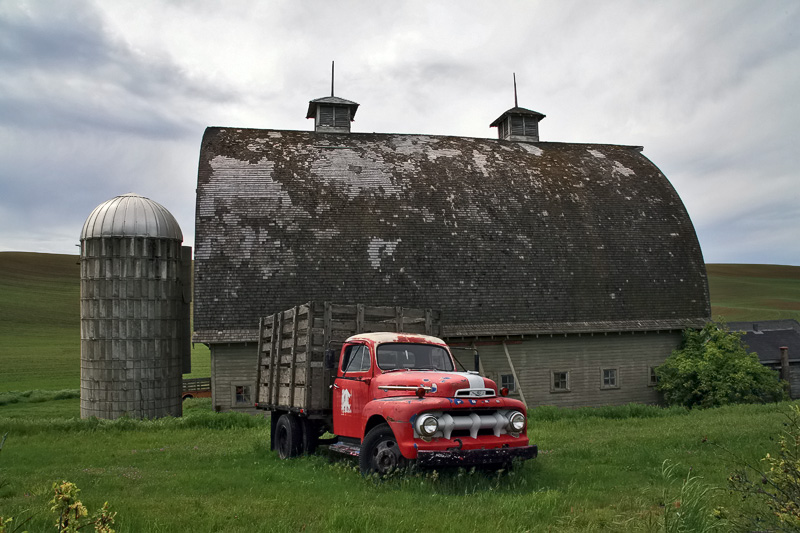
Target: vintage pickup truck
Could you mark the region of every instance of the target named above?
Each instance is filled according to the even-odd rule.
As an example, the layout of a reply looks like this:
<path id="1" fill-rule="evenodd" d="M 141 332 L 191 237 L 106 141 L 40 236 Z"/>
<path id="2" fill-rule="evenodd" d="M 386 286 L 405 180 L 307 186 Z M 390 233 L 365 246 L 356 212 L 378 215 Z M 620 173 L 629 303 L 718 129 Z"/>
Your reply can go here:
<path id="1" fill-rule="evenodd" d="M 313 452 L 325 432 L 335 435 L 329 449 L 358 456 L 361 472 L 384 474 L 415 461 L 422 466 L 475 465 L 507 465 L 514 459 L 528 459 L 537 456 L 537 447 L 528 442 L 526 407 L 522 402 L 507 397 L 508 390 L 499 390 L 495 382 L 470 371 L 458 371 L 456 362 L 446 343 L 436 337 L 412 330 L 436 330 L 436 314 L 431 311 L 360 306 L 337 306 L 311 303 L 262 319 L 260 328 L 258 408 L 271 411 L 271 445 L 282 459 Z M 350 335 L 339 340 L 345 334 L 368 330 L 374 332 Z M 341 343 L 341 349 L 325 348 Z"/>

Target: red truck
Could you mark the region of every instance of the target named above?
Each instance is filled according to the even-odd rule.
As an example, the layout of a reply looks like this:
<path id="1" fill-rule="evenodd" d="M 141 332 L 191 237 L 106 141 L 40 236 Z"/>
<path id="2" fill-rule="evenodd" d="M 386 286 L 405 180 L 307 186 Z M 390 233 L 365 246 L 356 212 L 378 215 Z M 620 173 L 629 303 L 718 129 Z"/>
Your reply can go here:
<path id="1" fill-rule="evenodd" d="M 422 466 L 479 465 L 507 465 L 514 459 L 528 459 L 537 456 L 537 446 L 528 444 L 526 407 L 522 402 L 507 397 L 508 390 L 498 390 L 496 383 L 473 372 L 457 370 L 456 361 L 446 343 L 431 334 L 439 329 L 438 314 L 430 310 L 355 305 L 345 306 L 312 302 L 263 319 L 260 326 L 258 408 L 271 411 L 271 445 L 282 459 L 313 452 L 326 432 L 336 436 L 327 440 L 332 450 L 358 456 L 361 473 L 385 474 L 414 461 Z"/>

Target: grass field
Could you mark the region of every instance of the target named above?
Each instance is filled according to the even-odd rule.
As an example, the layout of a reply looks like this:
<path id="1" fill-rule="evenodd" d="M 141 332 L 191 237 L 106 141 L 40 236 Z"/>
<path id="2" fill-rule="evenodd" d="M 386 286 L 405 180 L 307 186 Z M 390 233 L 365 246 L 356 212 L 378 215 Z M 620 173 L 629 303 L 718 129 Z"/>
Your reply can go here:
<path id="1" fill-rule="evenodd" d="M 208 399 L 188 400 L 182 419 L 97 421 L 79 419 L 79 274 L 76 256 L 1 252 L 0 265 L 0 437 L 8 435 L 0 455 L 0 516 L 30 518 L 24 528 L 31 531 L 54 530 L 48 509 L 52 483 L 66 479 L 80 486 L 82 500 L 93 510 L 107 500 L 118 514 L 118 532 L 192 531 L 476 531 L 665 531 L 664 520 L 687 516 L 695 503 L 706 518 L 715 507 L 738 507 L 738 499 L 724 489 L 726 477 L 738 463 L 723 449 L 732 450 L 753 462 L 775 450 L 788 405 L 744 406 L 693 412 L 644 406 L 569 410 L 533 408 L 528 436 L 541 447 L 540 457 L 509 473 L 451 471 L 415 473 L 380 482 L 361 478 L 353 461 L 320 454 L 282 463 L 268 448 L 269 426 L 262 418 L 230 413 L 213 413 Z M 732 320 L 800 318 L 800 268 L 747 265 L 708 265 L 714 316 Z M 193 353 L 193 377 L 210 376 L 209 350 L 197 346 Z M 681 483 L 688 476 L 710 490 L 703 499 L 693 498 Z M 674 466 L 674 476 L 664 476 L 664 463 Z M 710 524 L 725 530 L 730 526 L 721 521 Z"/>
<path id="2" fill-rule="evenodd" d="M 3 349 L 0 353 L 0 391 L 42 389 L 57 390 L 79 387 L 80 328 L 79 303 L 79 256 L 14 252 L 0 252 L 0 339 Z M 707 268 L 710 286 L 713 318 L 731 321 L 788 318 L 800 319 L 800 266 L 708 264 Z M 185 377 L 206 377 L 210 375 L 210 357 L 208 349 L 202 345 L 195 345 L 192 356 L 192 373 Z"/>
<path id="3" fill-rule="evenodd" d="M 55 390 L 72 388 L 77 389 L 80 384 L 80 273 L 79 256 L 14 252 L 0 252 L 0 372 L 0 391 L 43 389 Z M 192 356 L 192 374 L 185 377 L 210 377 L 210 356 L 207 346 L 195 345 Z"/>
<path id="4" fill-rule="evenodd" d="M 78 414 L 78 399 L 51 400 L 33 404 L 20 401 L 0 408 L 0 434 L 9 433 L 0 458 L 0 516 L 33 517 L 26 527 L 32 531 L 50 530 L 52 518 L 47 509 L 53 481 L 70 480 L 81 489 L 82 501 L 92 510 L 108 501 L 117 515 L 118 532 L 218 531 L 234 532 L 279 531 L 663 531 L 664 514 L 698 505 L 707 518 L 716 507 L 738 508 L 738 498 L 725 490 L 725 478 L 738 464 L 722 447 L 755 462 L 767 452 L 775 452 L 787 405 L 742 406 L 691 412 L 642 406 L 571 410 L 533 409 L 529 429 L 531 440 L 540 446 L 540 456 L 506 474 L 450 470 L 402 475 L 383 482 L 361 478 L 353 461 L 321 452 L 313 456 L 282 462 L 268 448 L 269 425 L 262 419 L 239 414 L 212 412 L 208 399 L 190 400 L 181 419 L 97 421 L 67 418 Z M 680 490 L 686 475 L 697 476 L 702 487 L 712 487 L 706 498 L 696 502 Z M 664 461 L 675 466 L 675 477 L 665 478 L 662 473 Z M 726 530 L 725 522 L 714 523 Z"/>
<path id="5" fill-rule="evenodd" d="M 786 318 L 800 320 L 800 266 L 764 265 L 714 264 L 708 264 L 707 269 L 712 305 L 712 317 L 718 320 L 723 318 L 727 321 L 770 320 Z"/>

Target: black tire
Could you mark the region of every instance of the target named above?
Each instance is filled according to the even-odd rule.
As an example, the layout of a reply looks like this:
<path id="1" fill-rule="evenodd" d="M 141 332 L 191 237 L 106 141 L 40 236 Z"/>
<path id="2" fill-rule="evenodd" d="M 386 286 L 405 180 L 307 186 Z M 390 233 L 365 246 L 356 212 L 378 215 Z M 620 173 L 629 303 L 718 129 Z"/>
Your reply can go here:
<path id="1" fill-rule="evenodd" d="M 362 475 L 366 476 L 377 473 L 380 477 L 399 469 L 404 469 L 407 465 L 407 461 L 402 455 L 389 425 L 384 423 L 375 427 L 369 431 L 363 441 L 359 458 L 359 464 Z"/>
<path id="2" fill-rule="evenodd" d="M 315 453 L 318 443 L 320 428 L 318 424 L 307 418 L 301 418 L 302 430 L 302 453 L 310 455 Z"/>
<path id="3" fill-rule="evenodd" d="M 281 459 L 286 459 L 299 456 L 302 452 L 303 433 L 300 421 L 297 416 L 290 414 L 283 414 L 278 419 L 275 430 L 275 446 Z"/>

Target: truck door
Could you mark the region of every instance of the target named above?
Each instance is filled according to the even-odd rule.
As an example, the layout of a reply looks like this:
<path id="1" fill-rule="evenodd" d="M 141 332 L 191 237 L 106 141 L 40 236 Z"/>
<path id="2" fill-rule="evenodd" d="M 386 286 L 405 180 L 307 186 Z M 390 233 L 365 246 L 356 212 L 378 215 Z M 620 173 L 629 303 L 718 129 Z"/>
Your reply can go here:
<path id="1" fill-rule="evenodd" d="M 361 414 L 365 405 L 369 400 L 369 385 L 372 375 L 371 355 L 368 347 L 364 344 L 349 344 L 344 346 L 339 369 L 333 387 L 333 415 L 334 433 L 341 436 L 361 438 L 362 418 Z"/>

